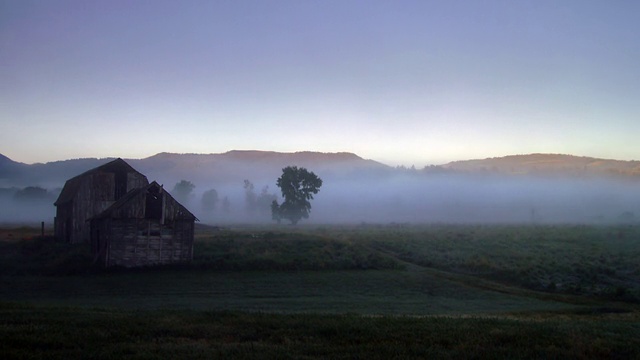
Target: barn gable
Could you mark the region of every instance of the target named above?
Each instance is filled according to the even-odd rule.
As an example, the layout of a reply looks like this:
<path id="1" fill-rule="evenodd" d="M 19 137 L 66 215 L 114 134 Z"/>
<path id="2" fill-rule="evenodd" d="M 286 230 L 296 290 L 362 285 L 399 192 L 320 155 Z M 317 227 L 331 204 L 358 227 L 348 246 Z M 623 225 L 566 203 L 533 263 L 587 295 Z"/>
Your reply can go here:
<path id="1" fill-rule="evenodd" d="M 104 211 L 91 219 L 91 238 L 92 248 L 96 259 L 106 266 L 123 266 L 127 267 L 174 263 L 190 261 L 193 255 L 193 241 L 195 216 L 175 199 L 155 181 L 147 186 L 136 189 L 128 193 Z"/>
<path id="2" fill-rule="evenodd" d="M 58 239 L 73 243 L 79 243 L 88 241 L 90 232 L 87 220 L 103 211 L 131 190 L 145 186 L 149 184 L 147 178 L 132 167 L 123 160 L 119 158 L 83 173 L 67 181 L 60 195 L 54 204 L 56 207 L 55 234 Z"/>

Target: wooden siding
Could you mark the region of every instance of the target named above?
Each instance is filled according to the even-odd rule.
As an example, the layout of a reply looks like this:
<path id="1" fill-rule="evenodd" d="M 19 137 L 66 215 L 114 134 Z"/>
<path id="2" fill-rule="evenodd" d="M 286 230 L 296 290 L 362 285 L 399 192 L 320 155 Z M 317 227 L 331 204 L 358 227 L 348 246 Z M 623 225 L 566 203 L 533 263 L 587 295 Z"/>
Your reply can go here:
<path id="1" fill-rule="evenodd" d="M 92 248 L 97 260 L 106 267 L 115 266 L 132 267 L 187 262 L 192 260 L 193 254 L 194 225 L 195 217 L 157 184 L 157 182 L 129 193 L 105 211 L 91 220 L 91 236 Z M 150 209 L 152 216 L 148 216 L 146 206 L 150 204 L 155 208 Z M 148 201 L 149 197 L 153 197 L 154 201 Z"/>
<path id="2" fill-rule="evenodd" d="M 149 185 L 146 177 L 133 169 L 123 161 L 119 159 L 87 172 L 67 181 L 60 197 L 56 203 L 57 208 L 55 222 L 55 233 L 57 238 L 73 243 L 87 242 L 90 238 L 90 227 L 88 221 L 91 217 L 101 213 L 118 200 L 116 189 L 118 185 L 122 188 L 122 184 L 118 184 L 118 174 L 121 178 L 126 178 L 126 192 Z"/>
<path id="3" fill-rule="evenodd" d="M 158 220 L 138 219 L 111 219 L 110 229 L 105 229 L 108 233 L 108 246 L 102 258 L 106 266 L 115 266 L 132 267 L 187 262 L 192 260 L 193 236 L 193 221 L 179 221 L 169 224 L 161 224 Z"/>

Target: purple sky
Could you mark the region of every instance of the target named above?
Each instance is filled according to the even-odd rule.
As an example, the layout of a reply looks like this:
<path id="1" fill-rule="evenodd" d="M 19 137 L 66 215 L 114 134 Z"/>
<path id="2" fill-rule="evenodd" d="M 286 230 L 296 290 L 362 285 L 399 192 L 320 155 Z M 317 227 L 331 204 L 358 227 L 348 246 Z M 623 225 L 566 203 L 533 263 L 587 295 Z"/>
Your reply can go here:
<path id="1" fill-rule="evenodd" d="M 420 1 L 260 1 L 171 1 L 159 0 L 57 1 L 0 0 L 0 154 L 28 163 L 83 157 L 146 157 L 162 151 L 184 153 L 214 153 L 237 149 L 340 152 L 347 151 L 386 163 L 422 166 L 455 160 L 538 152 L 562 153 L 620 159 L 639 159 L 640 109 L 640 1 L 540 0 Z"/>

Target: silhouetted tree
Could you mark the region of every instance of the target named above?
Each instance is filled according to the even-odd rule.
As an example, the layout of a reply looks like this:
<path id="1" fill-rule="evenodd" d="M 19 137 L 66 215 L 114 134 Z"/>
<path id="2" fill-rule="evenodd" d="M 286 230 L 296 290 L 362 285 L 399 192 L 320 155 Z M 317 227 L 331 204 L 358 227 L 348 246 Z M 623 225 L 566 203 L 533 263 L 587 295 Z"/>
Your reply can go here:
<path id="1" fill-rule="evenodd" d="M 225 196 L 222 201 L 222 210 L 225 214 L 229 214 L 231 211 L 231 204 L 229 198 L 226 196 Z"/>
<path id="2" fill-rule="evenodd" d="M 281 215 L 279 206 L 277 200 L 273 200 L 270 206 L 272 215 L 272 219 L 277 221 L 278 224 L 282 223 L 281 222 L 282 217 Z"/>
<path id="3" fill-rule="evenodd" d="M 255 212 L 256 208 L 257 200 L 257 196 L 255 193 L 254 189 L 254 185 L 250 181 L 245 179 L 244 181 L 245 197 L 245 208 L 248 213 L 252 214 Z"/>
<path id="4" fill-rule="evenodd" d="M 50 197 L 46 189 L 36 186 L 29 186 L 17 191 L 14 195 L 15 199 L 20 201 L 31 202 L 47 201 Z"/>
<path id="5" fill-rule="evenodd" d="M 214 211 L 216 207 L 219 200 L 219 197 L 217 192 L 214 188 L 204 192 L 201 199 L 202 205 L 203 210 L 210 212 Z"/>
<path id="6" fill-rule="evenodd" d="M 272 201 L 276 201 L 277 204 L 277 195 L 273 193 L 269 193 L 269 188 L 270 187 L 266 186 L 262 188 L 260 195 L 258 195 L 256 202 L 256 206 L 261 215 L 267 215 L 272 207 Z"/>
<path id="7" fill-rule="evenodd" d="M 277 179 L 277 185 L 281 190 L 284 200 L 281 205 L 272 202 L 272 217 L 279 216 L 280 219 L 289 219 L 293 225 L 296 225 L 301 218 L 308 218 L 311 207 L 310 200 L 313 200 L 313 195 L 318 193 L 323 181 L 315 174 L 304 168 L 299 168 L 296 166 L 290 166 L 283 169 L 281 177 Z"/>
<path id="8" fill-rule="evenodd" d="M 172 194 L 179 202 L 186 203 L 190 198 L 192 193 L 196 186 L 191 182 L 186 180 L 182 180 L 176 184 L 173 189 Z"/>

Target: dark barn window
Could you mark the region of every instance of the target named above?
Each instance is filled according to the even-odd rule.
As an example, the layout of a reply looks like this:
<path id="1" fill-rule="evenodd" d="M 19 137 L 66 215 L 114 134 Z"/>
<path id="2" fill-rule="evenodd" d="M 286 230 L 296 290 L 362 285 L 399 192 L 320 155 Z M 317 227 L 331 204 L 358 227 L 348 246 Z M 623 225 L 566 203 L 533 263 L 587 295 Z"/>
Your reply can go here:
<path id="1" fill-rule="evenodd" d="M 155 193 L 151 188 L 150 191 L 146 196 L 146 207 L 145 218 L 150 219 L 161 219 L 162 215 L 163 199 L 161 194 L 158 193 L 156 189 Z"/>
<path id="2" fill-rule="evenodd" d="M 127 173 L 122 171 L 115 173 L 115 190 L 114 199 L 117 200 L 127 193 Z"/>

